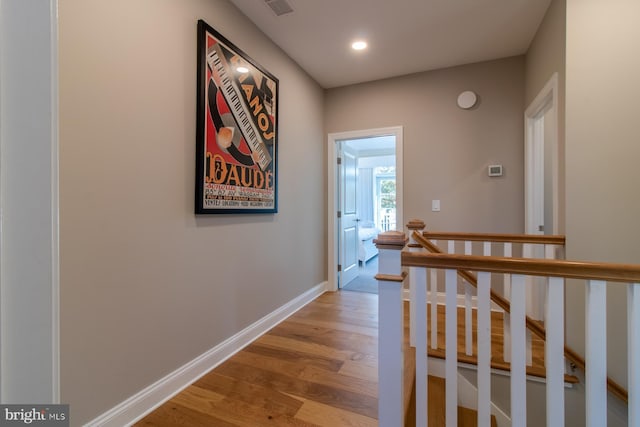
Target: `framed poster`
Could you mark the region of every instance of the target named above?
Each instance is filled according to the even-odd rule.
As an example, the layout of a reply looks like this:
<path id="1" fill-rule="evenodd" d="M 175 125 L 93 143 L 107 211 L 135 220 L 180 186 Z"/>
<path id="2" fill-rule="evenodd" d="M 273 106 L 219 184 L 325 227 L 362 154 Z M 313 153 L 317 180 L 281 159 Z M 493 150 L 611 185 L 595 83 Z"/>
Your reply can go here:
<path id="1" fill-rule="evenodd" d="M 277 142 L 278 80 L 229 41 L 202 20 L 198 20 L 198 42 L 196 162 L 195 214 L 258 213 L 277 213 Z"/>

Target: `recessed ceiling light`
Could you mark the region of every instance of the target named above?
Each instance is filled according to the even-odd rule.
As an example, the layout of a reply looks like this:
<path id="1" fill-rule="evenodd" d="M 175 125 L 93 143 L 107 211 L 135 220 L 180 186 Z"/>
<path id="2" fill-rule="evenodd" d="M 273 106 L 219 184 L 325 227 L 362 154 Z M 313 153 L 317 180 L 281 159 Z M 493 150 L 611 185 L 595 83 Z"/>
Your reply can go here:
<path id="1" fill-rule="evenodd" d="M 249 71 L 250 70 L 246 67 L 242 66 L 238 66 L 236 69 L 237 72 L 242 73 L 248 73 Z"/>
<path id="2" fill-rule="evenodd" d="M 367 44 L 365 41 L 359 40 L 358 41 L 354 41 L 351 46 L 353 50 L 363 50 L 367 48 Z"/>

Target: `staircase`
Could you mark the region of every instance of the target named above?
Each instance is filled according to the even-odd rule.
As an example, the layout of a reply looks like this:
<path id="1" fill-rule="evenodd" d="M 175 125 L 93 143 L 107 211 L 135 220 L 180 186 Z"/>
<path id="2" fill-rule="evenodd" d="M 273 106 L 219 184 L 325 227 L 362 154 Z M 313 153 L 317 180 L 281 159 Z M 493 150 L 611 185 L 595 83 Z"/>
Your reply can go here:
<path id="1" fill-rule="evenodd" d="M 405 364 L 404 368 L 405 386 L 405 427 L 416 427 L 415 367 L 415 351 L 408 345 L 409 331 L 408 325 L 409 315 L 409 308 L 405 302 Z M 428 425 L 434 427 L 444 427 L 446 423 L 445 401 L 446 391 L 446 383 L 443 377 L 428 374 L 428 382 L 429 398 L 424 403 L 428 408 Z M 477 427 L 477 411 L 473 409 L 459 405 L 457 415 L 459 427 Z M 461 362 L 475 364 L 474 360 L 465 358 L 464 352 L 459 352 Z M 440 350 L 429 351 L 429 357 L 442 358 Z M 444 312 L 443 307 L 438 307 L 439 319 L 440 324 L 444 321 Z M 496 416 L 491 416 L 491 427 L 498 427 Z M 496 328 L 496 338 L 501 334 L 500 328 Z M 497 369 L 504 368 L 504 364 L 497 366 Z M 458 333 L 464 333 L 463 327 Z M 497 353 L 496 358 L 502 357 Z M 464 313 L 461 309 L 458 313 Z"/>
<path id="2" fill-rule="evenodd" d="M 544 425 L 565 426 L 565 383 L 580 383 L 578 390 L 585 390 L 584 419 L 579 425 L 607 425 L 607 389 L 625 405 L 623 425 L 640 426 L 640 266 L 533 259 L 529 240 L 536 241 L 530 236 L 492 235 L 504 244 L 499 257 L 491 256 L 491 243 L 484 242 L 484 253 L 480 256 L 469 253 L 474 241 L 485 239 L 486 235 L 449 236 L 448 254 L 432 246 L 434 233 L 421 232 L 414 222 L 411 244 L 403 232 L 385 232 L 376 239 L 380 253 L 379 292 L 380 349 L 379 354 L 380 399 L 379 419 L 380 427 L 406 425 L 454 426 L 467 425 L 491 426 L 500 424 L 491 414 L 491 394 L 496 384 L 504 383 L 509 391 L 507 402 L 509 417 L 502 425 Z M 629 394 L 606 376 L 606 285 L 625 286 L 628 291 L 628 373 Z M 582 279 L 586 289 L 586 354 L 588 363 L 564 344 L 564 278 Z M 415 357 L 415 385 L 411 395 L 416 400 L 406 413 L 407 384 L 398 373 L 403 371 L 403 345 L 393 344 L 402 333 L 403 290 L 407 278 L 411 288 L 410 348 L 423 357 Z M 477 404 L 478 412 L 459 408 L 459 372 L 465 371 L 461 366 L 474 367 L 477 387 Z M 542 300 L 544 322 L 535 320 L 527 303 L 527 294 L 536 280 L 529 277 L 545 277 L 542 283 L 549 300 Z M 527 415 L 529 379 L 538 377 L 538 390 L 546 391 L 546 404 L 541 412 Z M 586 374 L 566 375 L 566 360 L 571 361 L 573 367 L 584 368 Z M 512 258 L 513 242 L 524 242 L 521 258 Z M 542 244 L 544 257 L 553 258 L 555 242 Z M 465 240 L 465 255 L 456 254 L 454 240 Z M 492 287 L 504 279 L 504 297 L 495 294 Z M 444 359 L 444 367 L 438 375 L 433 368 L 436 359 Z M 507 382 L 491 377 L 496 371 L 508 376 Z M 442 297 L 444 291 L 444 305 L 437 304 L 438 296 Z M 497 304 L 498 310 L 490 311 L 490 304 Z M 464 308 L 459 308 L 461 291 Z M 567 405 L 576 405 L 571 396 Z"/>

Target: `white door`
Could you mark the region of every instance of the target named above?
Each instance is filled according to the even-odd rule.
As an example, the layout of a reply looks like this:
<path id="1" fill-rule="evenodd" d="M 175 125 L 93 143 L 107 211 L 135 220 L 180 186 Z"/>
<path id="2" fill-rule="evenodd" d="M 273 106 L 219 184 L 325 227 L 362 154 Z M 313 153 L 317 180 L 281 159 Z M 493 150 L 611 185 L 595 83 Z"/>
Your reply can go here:
<path id="1" fill-rule="evenodd" d="M 340 235 L 340 270 L 339 287 L 342 288 L 358 276 L 358 225 L 356 196 L 357 188 L 357 158 L 355 153 L 346 146 L 345 142 L 338 142 L 341 146 L 340 165 L 340 207 L 339 211 Z"/>

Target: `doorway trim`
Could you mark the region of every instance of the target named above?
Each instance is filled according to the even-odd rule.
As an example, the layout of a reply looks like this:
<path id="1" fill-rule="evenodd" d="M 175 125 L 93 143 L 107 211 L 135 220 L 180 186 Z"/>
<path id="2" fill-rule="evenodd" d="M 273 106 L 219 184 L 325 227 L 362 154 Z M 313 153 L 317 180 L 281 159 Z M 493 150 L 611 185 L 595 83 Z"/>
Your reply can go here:
<path id="1" fill-rule="evenodd" d="M 540 116 L 548 114 L 552 123 L 544 122 L 545 128 L 550 127 L 548 134 L 551 154 L 551 162 L 552 220 L 553 224 L 551 230 L 543 230 L 544 233 L 559 234 L 559 143 L 558 75 L 556 71 L 552 76 L 525 111 L 525 218 L 525 233 L 536 233 L 540 224 L 535 222 L 537 217 L 534 210 L 540 203 L 544 203 L 544 190 L 537 187 L 541 181 L 534 178 L 541 173 L 544 178 L 544 171 L 536 170 L 536 165 L 539 165 L 540 159 L 544 159 L 547 141 L 543 139 L 543 144 L 538 144 L 535 135 L 539 135 Z M 544 319 L 544 313 L 546 302 L 546 288 L 532 279 L 528 283 L 527 314 L 535 319 Z"/>
<path id="2" fill-rule="evenodd" d="M 327 224 L 328 238 L 328 283 L 327 290 L 337 292 L 338 278 L 337 268 L 339 255 L 337 235 L 338 231 L 337 210 L 339 205 L 338 200 L 338 176 L 337 159 L 338 151 L 335 146 L 337 141 L 352 139 L 360 139 L 393 135 L 396 141 L 395 149 L 396 167 L 396 224 L 402 227 L 404 225 L 403 218 L 403 126 L 390 127 L 334 133 L 328 133 L 328 184 L 327 188 L 328 202 Z"/>
<path id="3" fill-rule="evenodd" d="M 559 229 L 559 147 L 558 143 L 559 123 L 558 94 L 558 74 L 556 71 L 528 107 L 525 112 L 525 188 L 525 234 L 536 227 L 532 222 L 532 198 L 536 192 L 534 186 L 534 159 L 541 154 L 535 151 L 534 131 L 539 115 L 548 109 L 553 119 L 551 135 L 552 164 L 551 169 L 552 176 L 553 224 L 552 234 L 557 234 Z"/>

